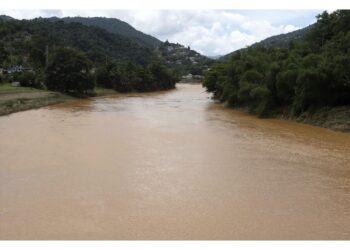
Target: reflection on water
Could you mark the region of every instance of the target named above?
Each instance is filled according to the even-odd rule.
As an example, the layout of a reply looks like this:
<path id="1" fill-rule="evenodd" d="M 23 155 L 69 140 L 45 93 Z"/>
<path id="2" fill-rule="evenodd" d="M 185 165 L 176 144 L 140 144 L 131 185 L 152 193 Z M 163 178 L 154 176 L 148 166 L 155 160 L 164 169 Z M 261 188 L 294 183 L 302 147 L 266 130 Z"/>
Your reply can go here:
<path id="1" fill-rule="evenodd" d="M 180 85 L 173 91 L 142 94 L 118 95 L 62 104 L 0 117 L 0 239 L 350 239 L 350 135 L 306 125 L 272 119 L 260 119 L 225 108 L 213 102 L 199 85 Z"/>

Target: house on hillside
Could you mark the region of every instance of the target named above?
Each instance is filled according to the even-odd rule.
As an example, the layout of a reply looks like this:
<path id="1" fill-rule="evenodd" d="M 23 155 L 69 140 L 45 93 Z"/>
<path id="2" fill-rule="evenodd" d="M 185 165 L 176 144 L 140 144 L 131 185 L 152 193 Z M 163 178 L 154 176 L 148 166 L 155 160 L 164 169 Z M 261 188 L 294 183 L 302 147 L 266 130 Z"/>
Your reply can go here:
<path id="1" fill-rule="evenodd" d="M 6 70 L 9 74 L 21 72 L 33 72 L 33 69 L 28 67 L 24 67 L 21 65 L 16 65 L 14 66 L 13 66 L 9 68 Z"/>

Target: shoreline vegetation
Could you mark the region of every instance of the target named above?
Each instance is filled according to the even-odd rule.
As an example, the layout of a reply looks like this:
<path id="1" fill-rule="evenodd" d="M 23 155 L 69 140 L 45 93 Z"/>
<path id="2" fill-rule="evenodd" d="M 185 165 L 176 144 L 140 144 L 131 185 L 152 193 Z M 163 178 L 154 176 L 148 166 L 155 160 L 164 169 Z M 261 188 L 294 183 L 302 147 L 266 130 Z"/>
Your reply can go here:
<path id="1" fill-rule="evenodd" d="M 232 53 L 230 57 L 213 65 L 205 76 L 203 85 L 209 92 L 213 93 L 214 98 L 227 106 L 235 108 L 244 107 L 248 112 L 261 118 L 276 117 L 328 128 L 335 130 L 349 132 L 350 128 L 350 23 L 350 10 L 338 10 L 331 13 L 325 12 L 317 16 L 317 21 L 305 34 L 301 39 L 290 42 L 288 48 L 283 48 L 271 46 L 251 46 L 245 49 Z"/>
<path id="2" fill-rule="evenodd" d="M 29 110 L 80 99 L 80 98 L 67 95 L 57 92 L 43 90 L 27 87 L 14 87 L 9 84 L 0 84 L 0 116 L 3 116 L 22 111 Z M 325 128 L 341 132 L 350 132 L 350 106 L 342 106 L 338 107 L 324 107 L 313 112 L 309 111 L 303 113 L 298 116 L 292 116 L 287 113 L 271 115 L 269 118 L 276 119 L 281 119 Z M 122 93 L 112 89 L 99 87 L 95 87 L 94 94 L 86 98 L 101 97 Z M 226 107 L 232 108 L 240 112 L 255 115 L 249 111 L 249 107 L 232 107 L 225 102 Z M 201 84 L 199 83 L 180 83 L 183 84 Z"/>
<path id="3" fill-rule="evenodd" d="M 338 107 L 324 107 L 315 111 L 307 111 L 303 113 L 298 116 L 294 116 L 286 112 L 284 113 L 276 113 L 271 115 L 267 117 L 258 117 L 261 119 L 279 119 L 294 122 L 301 123 L 324 128 L 332 130 L 337 132 L 341 132 L 350 133 L 350 106 L 340 106 Z M 250 108 L 247 106 L 232 106 L 227 103 L 222 103 L 226 108 L 230 108 L 236 111 L 250 115 L 257 116 L 257 114 L 251 112 Z M 220 101 L 214 98 L 214 100 L 220 102 Z"/>
<path id="4" fill-rule="evenodd" d="M 324 107 L 313 112 L 307 111 L 296 117 L 287 117 L 281 116 L 276 118 L 285 119 L 307 124 L 330 129 L 334 131 L 346 132 L 350 133 L 350 106 L 339 106 L 337 107 Z"/>
<path id="5" fill-rule="evenodd" d="M 3 116 L 22 111 L 41 108 L 46 106 L 87 98 L 100 97 L 113 95 L 123 93 L 112 89 L 100 87 L 96 87 L 93 92 L 89 96 L 81 97 L 77 97 L 65 94 L 58 92 L 56 92 L 28 87 L 15 87 L 10 84 L 6 83 L 7 84 L 0 84 L 0 116 Z"/>
<path id="6" fill-rule="evenodd" d="M 48 19 L 18 20 L 0 17 L 0 30 L 2 35 L 0 39 L 0 116 L 16 112 L 83 98 L 121 93 L 158 91 L 174 89 L 176 82 L 189 80 L 203 81 L 203 85 L 216 99 L 228 106 L 262 117 L 281 118 L 346 132 L 350 132 L 350 10 L 338 10 L 331 13 L 325 12 L 317 16 L 317 22 L 309 28 L 300 39 L 289 41 L 288 47 L 268 46 L 259 45 L 250 47 L 231 53 L 215 64 L 191 49 L 178 44 L 172 44 L 167 41 L 151 47 L 98 27 L 87 26 L 80 23 L 69 23 Z M 18 87 L 12 86 L 9 82 L 22 86 Z M 86 19 L 95 22 L 100 19 Z M 205 72 L 204 81 L 202 76 Z"/>
<path id="7" fill-rule="evenodd" d="M 162 45 L 149 47 L 142 43 L 137 42 L 130 37 L 110 32 L 102 28 L 94 27 L 77 23 L 66 23 L 61 20 L 44 19 L 40 18 L 29 20 L 18 20 L 1 16 L 0 21 L 0 114 L 6 114 L 63 102 L 73 99 L 107 95 L 116 93 L 145 92 L 173 89 L 181 74 L 170 65 L 165 64 L 166 58 L 158 53 L 156 48 Z M 181 51 L 187 54 L 191 54 L 191 50 L 180 47 Z M 119 22 L 116 20 L 108 19 L 108 22 Z M 183 70 L 188 71 L 190 64 Z"/>
<path id="8" fill-rule="evenodd" d="M 0 116 L 9 115 L 9 114 L 32 109 L 35 109 L 46 106 L 60 103 L 77 99 L 77 98 L 67 95 L 61 93 L 43 90 L 27 87 L 15 87 L 10 84 L 0 84 Z"/>

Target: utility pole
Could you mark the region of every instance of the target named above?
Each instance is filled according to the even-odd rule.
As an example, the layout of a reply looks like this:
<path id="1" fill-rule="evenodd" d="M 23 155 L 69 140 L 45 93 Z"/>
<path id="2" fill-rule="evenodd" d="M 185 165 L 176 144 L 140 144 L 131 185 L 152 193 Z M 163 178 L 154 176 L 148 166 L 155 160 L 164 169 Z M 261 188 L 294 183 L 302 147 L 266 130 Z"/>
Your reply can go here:
<path id="1" fill-rule="evenodd" d="M 49 47 L 50 46 L 46 45 L 45 52 L 45 56 L 46 56 L 45 60 L 45 64 L 46 68 L 48 67 L 49 59 Z"/>

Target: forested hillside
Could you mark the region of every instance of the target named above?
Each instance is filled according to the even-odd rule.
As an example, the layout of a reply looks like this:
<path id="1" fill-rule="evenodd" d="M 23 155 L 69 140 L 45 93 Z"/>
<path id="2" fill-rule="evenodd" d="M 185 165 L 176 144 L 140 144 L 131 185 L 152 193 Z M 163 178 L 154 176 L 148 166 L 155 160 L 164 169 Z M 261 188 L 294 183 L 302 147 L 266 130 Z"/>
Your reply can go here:
<path id="1" fill-rule="evenodd" d="M 177 43 L 171 43 L 167 41 L 158 47 L 156 51 L 159 56 L 164 59 L 166 65 L 174 69 L 182 75 L 190 74 L 195 75 L 203 75 L 213 63 L 214 60 L 200 54 L 189 47 L 185 47 Z"/>
<path id="2" fill-rule="evenodd" d="M 39 18 L 31 20 L 13 20 L 0 22 L 0 41 L 5 50 L 9 53 L 9 58 L 4 62 L 0 63 L 17 64 L 24 64 L 33 60 L 37 63 L 44 63 L 44 54 L 46 46 L 49 46 L 49 51 L 54 49 L 55 47 L 66 46 L 79 49 L 86 53 L 89 59 L 98 64 L 110 60 L 122 62 L 125 61 L 141 64 L 146 64 L 152 61 L 154 55 L 151 49 L 147 48 L 136 43 L 125 37 L 115 34 L 110 33 L 100 28 L 86 26 L 78 23 L 65 23 L 62 21 L 50 22 L 46 19 Z"/>
<path id="3" fill-rule="evenodd" d="M 264 116 L 279 113 L 298 115 L 306 111 L 314 111 L 324 107 L 332 107 L 350 105 L 350 10 L 339 10 L 332 13 L 324 12 L 317 16 L 317 23 L 305 35 L 300 41 L 293 43 L 287 48 L 277 48 L 261 46 L 254 46 L 234 54 L 227 62 L 215 64 L 206 75 L 204 85 L 208 91 L 214 93 L 215 97 L 231 106 L 242 106 L 249 107 L 251 112 Z"/>
<path id="4" fill-rule="evenodd" d="M 249 47 L 256 47 L 277 48 L 288 48 L 292 44 L 301 40 L 304 39 L 305 35 L 310 32 L 314 25 L 310 25 L 306 27 L 298 30 L 283 34 L 281 34 L 269 37 L 259 42 L 253 44 Z M 235 54 L 245 50 L 247 48 L 242 48 L 244 49 L 237 50 L 225 55 L 218 58 L 220 61 L 224 61 L 229 59 L 229 58 Z"/>
<path id="5" fill-rule="evenodd" d="M 50 20 L 62 20 L 65 22 L 70 23 L 74 22 L 83 24 L 84 25 L 93 26 L 101 28 L 111 33 L 117 34 L 126 37 L 135 42 L 140 44 L 151 48 L 155 48 L 161 44 L 162 42 L 156 38 L 152 36 L 143 33 L 137 30 L 133 27 L 127 23 L 115 18 L 95 17 L 87 18 L 89 17 L 66 17 L 61 19 L 55 18 L 50 18 Z"/>
<path id="6" fill-rule="evenodd" d="M 41 18 L 30 20 L 18 20 L 2 17 L 0 21 L 0 67 L 4 73 L 0 75 L 0 81 L 18 81 L 24 86 L 29 86 L 39 88 L 44 88 L 76 95 L 85 95 L 93 91 L 95 84 L 103 86 L 110 86 L 117 90 L 124 91 L 146 91 L 173 88 L 178 78 L 174 71 L 163 66 L 163 59 L 158 57 L 154 50 L 115 33 L 111 33 L 101 28 L 75 23 L 66 23 L 62 20 L 54 21 Z M 116 79 L 106 77 L 103 79 L 114 82 L 101 82 L 96 73 L 106 70 L 113 69 L 113 75 Z"/>

